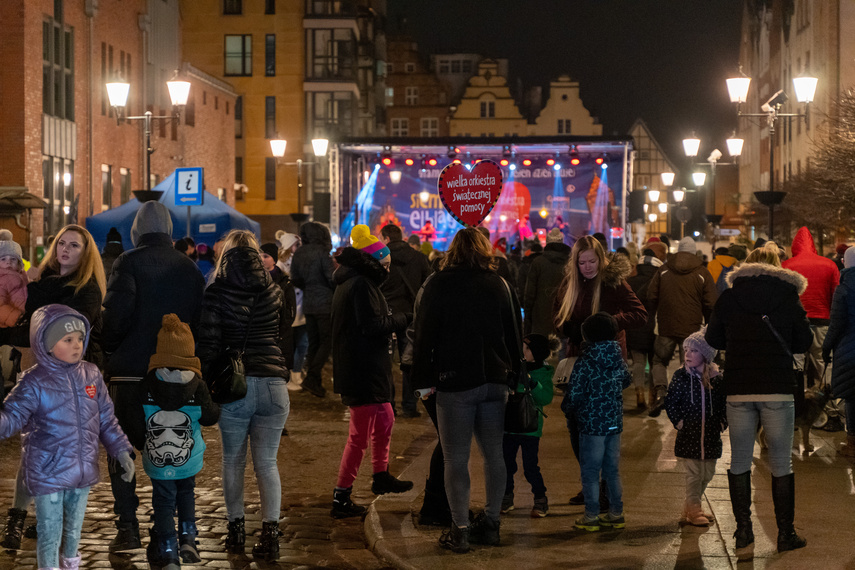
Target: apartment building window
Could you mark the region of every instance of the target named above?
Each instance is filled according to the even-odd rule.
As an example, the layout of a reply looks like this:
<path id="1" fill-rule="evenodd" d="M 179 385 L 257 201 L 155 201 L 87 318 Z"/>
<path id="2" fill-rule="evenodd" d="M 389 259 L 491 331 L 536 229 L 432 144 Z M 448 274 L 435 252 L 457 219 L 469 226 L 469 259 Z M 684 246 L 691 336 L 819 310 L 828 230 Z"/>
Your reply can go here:
<path id="1" fill-rule="evenodd" d="M 123 204 L 130 200 L 131 194 L 131 171 L 126 168 L 120 168 L 120 189 L 121 203 Z"/>
<path id="2" fill-rule="evenodd" d="M 405 72 L 408 73 L 414 73 L 415 71 L 415 63 L 411 62 L 407 62 L 406 64 L 405 62 Z"/>
<path id="3" fill-rule="evenodd" d="M 265 38 L 265 76 L 275 76 L 275 66 L 276 38 L 274 34 L 268 34 Z"/>
<path id="4" fill-rule="evenodd" d="M 113 188 L 112 183 L 112 165 L 101 164 L 102 204 L 102 210 L 106 210 L 112 208 L 112 192 Z"/>
<path id="5" fill-rule="evenodd" d="M 225 38 L 225 68 L 224 72 L 226 76 L 252 76 L 252 35 L 227 35 Z"/>
<path id="6" fill-rule="evenodd" d="M 42 168 L 43 180 L 43 196 L 48 205 L 44 213 L 44 227 L 45 235 L 54 233 L 60 228 L 72 221 L 76 222 L 77 214 L 73 203 L 74 195 L 74 161 L 48 156 L 43 156 Z"/>
<path id="7" fill-rule="evenodd" d="M 385 64 L 387 76 L 388 75 L 390 75 L 394 73 L 394 65 L 392 62 L 388 62 Z"/>
<path id="8" fill-rule="evenodd" d="M 386 107 L 392 107 L 394 103 L 394 87 L 387 87 L 385 90 Z"/>
<path id="9" fill-rule="evenodd" d="M 355 79 L 357 71 L 357 51 L 356 38 L 352 29 L 336 28 L 334 29 L 315 29 L 307 30 L 307 54 L 306 69 L 309 79 L 327 80 L 332 79 Z"/>
<path id="10" fill-rule="evenodd" d="M 60 20 L 49 18 L 43 22 L 43 110 L 45 114 L 72 121 L 74 120 L 74 32 L 73 28 L 63 25 L 60 12 Z"/>
<path id="11" fill-rule="evenodd" d="M 314 92 L 306 93 L 306 138 L 313 138 L 318 135 L 333 132 L 341 136 L 348 136 L 354 133 L 355 123 L 354 115 L 357 109 L 357 102 L 353 93 L 342 91 L 334 92 Z"/>
<path id="12" fill-rule="evenodd" d="M 451 73 L 453 74 L 457 74 L 461 73 L 462 67 L 462 62 L 459 60 L 452 60 L 451 63 Z"/>
<path id="13" fill-rule="evenodd" d="M 235 167 L 235 182 L 238 184 L 244 184 L 244 168 L 243 157 L 239 156 L 236 156 L 234 165 Z M 241 191 L 240 196 L 242 197 L 243 193 Z"/>
<path id="14" fill-rule="evenodd" d="M 463 60 L 461 66 L 462 72 L 465 73 L 472 73 L 472 61 L 468 60 Z"/>
<path id="15" fill-rule="evenodd" d="M 265 14 L 268 15 L 275 15 L 276 11 L 276 7 L 275 0 L 265 0 Z"/>
<path id="16" fill-rule="evenodd" d="M 450 64 L 449 60 L 439 60 L 439 74 L 445 75 L 450 73 Z"/>
<path id="17" fill-rule="evenodd" d="M 438 118 L 421 118 L 421 126 L 420 133 L 422 137 L 435 137 L 439 135 L 439 122 Z"/>
<path id="18" fill-rule="evenodd" d="M 265 157 L 265 200 L 276 200 L 276 158 L 272 157 Z"/>
<path id="19" fill-rule="evenodd" d="M 191 92 L 188 96 L 183 115 L 184 117 L 184 124 L 187 126 L 195 126 L 195 95 Z M 177 121 L 171 121 L 173 125 L 176 125 Z M 165 121 L 161 121 L 162 124 Z M 161 111 L 161 116 L 163 113 Z"/>
<path id="20" fill-rule="evenodd" d="M 407 86 L 405 93 L 405 101 L 406 105 L 411 106 L 418 105 L 419 91 L 418 87 L 414 86 Z"/>
<path id="21" fill-rule="evenodd" d="M 557 134 L 571 134 L 571 119 L 557 119 Z"/>
<path id="22" fill-rule="evenodd" d="M 272 139 L 277 137 L 276 132 L 276 119 L 275 96 L 269 96 L 265 98 L 265 137 L 268 139 Z"/>
<path id="23" fill-rule="evenodd" d="M 391 136 L 409 136 L 409 122 L 407 118 L 392 118 L 391 121 Z"/>
<path id="24" fill-rule="evenodd" d="M 243 128 L 242 105 L 242 96 L 238 96 L 235 101 L 234 118 L 235 116 L 235 138 L 241 139 L 243 135 Z"/>
<path id="25" fill-rule="evenodd" d="M 223 15 L 242 15 L 242 0 L 223 0 Z"/>
<path id="26" fill-rule="evenodd" d="M 491 118 L 495 117 L 495 101 L 481 101 L 480 104 L 480 118 Z"/>

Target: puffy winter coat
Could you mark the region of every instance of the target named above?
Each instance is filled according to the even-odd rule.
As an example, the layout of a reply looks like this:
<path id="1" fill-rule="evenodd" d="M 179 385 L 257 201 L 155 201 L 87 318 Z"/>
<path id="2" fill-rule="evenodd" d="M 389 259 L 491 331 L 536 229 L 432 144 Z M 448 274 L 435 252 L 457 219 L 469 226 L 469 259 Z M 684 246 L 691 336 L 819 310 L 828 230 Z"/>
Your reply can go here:
<path id="1" fill-rule="evenodd" d="M 565 415 L 575 415 L 581 434 L 600 436 L 622 433 L 623 425 L 623 409 L 622 390 L 630 386 L 632 377 L 623 358 L 618 341 L 602 341 L 586 345 L 573 368 L 561 408 Z"/>
<path id="2" fill-rule="evenodd" d="M 833 392 L 836 398 L 855 399 L 855 268 L 846 268 L 840 274 L 840 283 L 835 291 L 830 316 L 830 324 L 822 348 L 824 354 L 833 353 L 833 363 L 831 379 Z"/>
<path id="3" fill-rule="evenodd" d="M 387 277 L 382 283 L 380 288 L 393 311 L 408 314 L 412 314 L 416 295 L 421 286 L 430 274 L 430 267 L 427 256 L 415 250 L 407 243 L 402 240 L 395 240 L 388 243 L 391 256 L 391 265 Z"/>
<path id="4" fill-rule="evenodd" d="M 60 318 L 71 315 L 83 319 L 86 324 L 84 351 L 90 339 L 90 328 L 85 316 L 67 306 L 52 304 L 34 313 L 31 320 L 30 344 L 38 364 L 25 371 L 4 402 L 4 409 L 0 414 L 0 438 L 6 438 L 28 427 L 22 436 L 22 476 L 29 495 L 40 496 L 63 490 L 92 486 L 99 481 L 99 442 L 103 444 L 110 456 L 115 457 L 125 451 L 132 451 L 131 445 L 116 420 L 113 405 L 100 372 L 95 364 L 82 360 L 72 365 L 56 359 L 43 345 L 43 338 L 48 326 Z"/>
<path id="5" fill-rule="evenodd" d="M 839 271 L 834 261 L 817 254 L 812 236 L 807 227 L 801 227 L 792 241 L 792 256 L 782 262 L 782 266 L 803 275 L 807 280 L 807 287 L 800 297 L 802 303 L 812 324 L 827 326 L 834 292 L 839 282 Z"/>
<path id="6" fill-rule="evenodd" d="M 696 255 L 686 252 L 679 252 L 668 259 L 665 264 L 653 277 L 648 287 L 647 300 L 656 313 L 659 336 L 683 339 L 696 332 L 708 321 L 717 297 L 715 283 L 710 274 Z"/>
<path id="7" fill-rule="evenodd" d="M 295 348 L 294 345 L 294 335 L 292 329 L 293 324 L 296 318 L 297 310 L 297 303 L 296 290 L 290 280 L 289 276 L 279 266 L 274 266 L 274 269 L 270 273 L 274 283 L 280 288 L 282 295 L 282 305 L 284 313 L 284 317 L 282 321 L 282 327 L 279 332 L 280 346 L 286 365 L 289 370 L 293 369 Z"/>
<path id="8" fill-rule="evenodd" d="M 520 434 L 537 437 L 542 437 L 543 423 L 544 417 L 543 412 L 543 408 L 552 402 L 554 394 L 554 386 L 552 380 L 555 370 L 552 366 L 546 365 L 541 365 L 536 368 L 531 367 L 536 363 L 526 362 L 529 372 L 529 381 L 531 384 L 531 391 L 532 399 L 539 412 L 538 417 L 538 428 L 536 431 Z M 516 392 L 521 393 L 525 391 L 523 384 L 519 383 L 516 388 Z"/>
<path id="9" fill-rule="evenodd" d="M 0 327 L 11 327 L 15 325 L 24 311 L 27 298 L 27 278 L 25 273 L 10 269 L 0 268 Z"/>
<path id="10" fill-rule="evenodd" d="M 248 247 L 234 247 L 226 252 L 218 274 L 213 282 L 205 290 L 197 339 L 197 355 L 202 363 L 203 379 L 217 358 L 226 349 L 240 350 L 246 342 L 243 360 L 247 376 L 291 378 L 279 342 L 279 332 L 283 326 L 291 326 L 282 304 L 282 292 L 264 268 L 258 250 Z"/>
<path id="11" fill-rule="evenodd" d="M 650 282 L 661 267 L 661 263 L 656 257 L 644 257 L 636 267 L 636 274 L 627 278 L 627 282 L 639 300 L 644 306 L 648 314 L 648 318 L 645 324 L 639 327 L 626 330 L 626 340 L 627 348 L 631 350 L 652 351 L 655 339 L 655 321 L 653 305 L 648 294 Z"/>
<path id="12" fill-rule="evenodd" d="M 718 459 L 722 454 L 722 444 L 721 433 L 727 427 L 726 410 L 726 397 L 721 385 L 722 379 L 720 375 L 710 380 L 711 388 L 704 387 L 701 375 L 689 373 L 683 365 L 675 372 L 667 391 L 665 402 L 665 408 L 669 419 L 678 431 L 675 444 L 675 456 L 684 458 L 701 460 Z"/>
<path id="13" fill-rule="evenodd" d="M 712 277 L 713 283 L 717 284 L 721 273 L 723 270 L 731 268 L 737 263 L 737 259 L 729 255 L 721 254 L 715 256 L 707 265 L 707 269 Z"/>
<path id="14" fill-rule="evenodd" d="M 811 345 L 813 337 L 805 311 L 798 298 L 807 286 L 806 279 L 796 272 L 762 263 L 751 263 L 742 265 L 726 276 L 732 288 L 724 290 L 716 303 L 704 339 L 714 348 L 727 351 L 724 373 L 724 387 L 726 395 L 793 394 L 794 380 L 792 359 L 763 320 L 764 314 L 787 344 L 793 354 L 805 352 Z"/>
<path id="15" fill-rule="evenodd" d="M 392 397 L 391 332 L 403 333 L 407 325 L 407 316 L 401 312 L 391 312 L 379 287 L 388 274 L 385 268 L 370 255 L 348 246 L 337 257 L 339 265 L 334 274 L 337 284 L 333 299 L 331 320 L 334 391 L 342 396 L 342 402 L 349 406 L 390 402 Z"/>
<path id="16" fill-rule="evenodd" d="M 300 234 L 303 244 L 293 253 L 291 267 L 291 279 L 294 285 L 303 291 L 302 309 L 305 315 L 330 313 L 335 284 L 332 277 L 334 267 L 330 252 L 332 248 L 329 232 L 323 225 L 315 222 L 310 222 L 303 225 L 300 230 Z"/>
<path id="17" fill-rule="evenodd" d="M 524 289 L 523 304 L 525 311 L 525 334 L 534 333 L 546 336 L 557 333 L 553 320 L 553 308 L 556 292 L 560 286 L 563 278 L 566 264 L 570 257 L 571 248 L 563 243 L 548 243 L 545 247 L 543 253 L 533 260 L 530 268 Z"/>

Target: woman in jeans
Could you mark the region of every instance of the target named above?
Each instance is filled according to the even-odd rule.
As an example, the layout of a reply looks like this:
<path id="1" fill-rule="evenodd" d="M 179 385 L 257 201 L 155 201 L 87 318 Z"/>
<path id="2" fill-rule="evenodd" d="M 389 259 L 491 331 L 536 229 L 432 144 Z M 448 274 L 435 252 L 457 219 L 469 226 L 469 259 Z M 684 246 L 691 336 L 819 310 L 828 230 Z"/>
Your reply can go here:
<path id="1" fill-rule="evenodd" d="M 737 559 L 748 560 L 753 558 L 754 538 L 751 520 L 751 468 L 758 421 L 764 429 L 768 445 L 768 458 L 776 520 L 778 528 L 777 547 L 779 552 L 804 547 L 807 543 L 794 530 L 794 480 L 791 457 L 794 427 L 794 394 L 793 353 L 804 353 L 812 343 L 812 331 L 798 296 L 807 288 L 807 280 L 796 272 L 781 268 L 777 245 L 768 241 L 763 248 L 754 249 L 741 266 L 726 276 L 731 288 L 723 291 L 714 308 L 704 339 L 713 347 L 726 351 L 724 381 L 731 448 L 731 464 L 728 473 L 730 496 L 737 527 L 735 534 Z"/>
<path id="2" fill-rule="evenodd" d="M 413 388 L 435 388 L 438 428 L 444 454 L 445 486 L 452 515 L 452 527 L 439 538 L 443 547 L 460 553 L 469 551 L 469 543 L 494 545 L 499 543 L 499 516 L 506 478 L 502 447 L 505 409 L 510 382 L 515 383 L 515 373 L 521 365 L 521 327 L 519 302 L 509 285 L 495 273 L 490 242 L 476 228 L 466 228 L 457 233 L 438 273 L 426 281 L 420 294 L 414 325 Z M 486 508 L 469 526 L 470 481 L 468 466 L 472 435 L 478 443 L 485 461 Z"/>
<path id="3" fill-rule="evenodd" d="M 197 353 L 201 360 L 205 378 L 219 356 L 228 349 L 239 350 L 245 346 L 243 356 L 248 391 L 244 398 L 221 406 L 220 427 L 223 450 L 223 485 L 228 518 L 227 550 L 243 554 L 245 541 L 244 518 L 244 474 L 248 443 L 251 451 L 261 501 L 262 531 L 260 541 L 253 547 L 253 554 L 271 562 L 279 557 L 278 526 L 281 504 L 281 488 L 277 457 L 281 434 L 289 412 L 289 398 L 286 382 L 290 375 L 280 348 L 279 338 L 281 327 L 290 327 L 293 314 L 286 311 L 282 293 L 263 266 L 257 241 L 251 232 L 234 230 L 225 237 L 222 252 L 205 293 L 198 335 Z"/>

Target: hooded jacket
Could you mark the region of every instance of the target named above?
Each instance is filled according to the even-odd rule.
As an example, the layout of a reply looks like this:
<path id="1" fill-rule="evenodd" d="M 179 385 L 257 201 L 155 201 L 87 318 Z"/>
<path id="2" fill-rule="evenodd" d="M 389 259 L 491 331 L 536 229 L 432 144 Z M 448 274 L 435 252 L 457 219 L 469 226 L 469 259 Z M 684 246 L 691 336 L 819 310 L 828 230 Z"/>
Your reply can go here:
<path id="1" fill-rule="evenodd" d="M 565 415 L 574 415 L 578 423 L 579 433 L 587 435 L 604 436 L 622 433 L 623 407 L 622 390 L 630 386 L 632 382 L 632 377 L 621 353 L 621 347 L 617 341 L 601 341 L 585 345 L 581 355 L 574 366 L 561 408 Z"/>
<path id="2" fill-rule="evenodd" d="M 526 334 L 534 333 L 546 336 L 557 333 L 553 321 L 553 308 L 556 293 L 564 276 L 564 271 L 571 254 L 571 248 L 563 243 L 556 242 L 546 244 L 542 254 L 534 259 L 528 272 L 528 276 L 524 287 L 523 304 L 525 311 L 524 330 Z"/>
<path id="3" fill-rule="evenodd" d="M 11 327 L 15 325 L 24 311 L 27 297 L 27 281 L 26 273 L 12 269 L 0 268 L 0 327 Z"/>
<path id="4" fill-rule="evenodd" d="M 412 314 L 416 296 L 418 291 L 431 272 L 427 256 L 415 250 L 402 240 L 394 240 L 387 244 L 390 251 L 391 263 L 387 278 L 382 283 L 381 290 L 393 311 L 400 312 L 406 314 Z"/>
<path id="5" fill-rule="evenodd" d="M 533 369 L 531 368 L 536 364 L 531 362 L 525 362 L 529 372 L 529 378 L 532 399 L 538 411 L 538 429 L 533 432 L 520 434 L 536 437 L 542 437 L 544 416 L 543 412 L 543 408 L 552 402 L 554 395 L 554 391 L 553 378 L 555 370 L 552 366 L 544 364 Z M 515 389 L 517 393 L 521 393 L 525 391 L 525 386 L 520 382 Z"/>
<path id="6" fill-rule="evenodd" d="M 99 442 L 103 444 L 110 456 L 115 458 L 124 451 L 132 452 L 131 445 L 116 420 L 112 403 L 98 367 L 84 360 L 69 364 L 55 358 L 43 344 L 47 327 L 62 317 L 75 316 L 85 322 L 84 353 L 89 342 L 91 329 L 85 317 L 78 312 L 63 305 L 51 304 L 35 312 L 31 320 L 30 342 L 37 364 L 25 371 L 4 402 L 4 409 L 0 414 L 0 438 L 7 438 L 27 427 L 21 439 L 22 452 L 21 469 L 24 483 L 30 495 L 39 496 L 68 489 L 76 489 L 91 486 L 99 481 Z"/>
<path id="7" fill-rule="evenodd" d="M 653 277 L 648 288 L 647 299 L 652 309 L 656 311 L 659 335 L 681 340 L 698 331 L 709 318 L 716 301 L 717 295 L 714 281 L 708 270 L 703 266 L 701 259 L 692 253 L 678 252 L 669 258 L 664 265 Z"/>
<path id="8" fill-rule="evenodd" d="M 222 352 L 227 349 L 240 350 L 246 341 L 243 359 L 246 375 L 256 377 L 274 377 L 291 379 L 279 342 L 281 327 L 290 326 L 294 315 L 289 318 L 282 304 L 282 292 L 263 265 L 258 250 L 248 247 L 234 247 L 223 254 L 223 260 L 215 280 L 205 290 L 197 339 L 197 355 L 202 362 L 203 378 Z"/>
<path id="9" fill-rule="evenodd" d="M 348 406 L 390 402 L 392 397 L 391 332 L 403 333 L 408 323 L 404 313 L 391 311 L 380 289 L 388 274 L 385 268 L 372 256 L 352 247 L 346 247 L 337 258 L 339 265 L 334 275 L 337 285 L 333 299 L 331 317 L 334 392 L 341 395 L 343 403 Z"/>
<path id="10" fill-rule="evenodd" d="M 846 268 L 840 274 L 840 283 L 835 291 L 830 316 L 830 324 L 822 346 L 823 355 L 830 355 L 833 351 L 833 364 L 831 378 L 832 387 L 835 398 L 855 399 L 855 268 Z"/>
<path id="11" fill-rule="evenodd" d="M 721 254 L 715 256 L 707 265 L 707 269 L 712 277 L 713 283 L 717 283 L 720 275 L 723 270 L 731 267 L 737 263 L 737 259 L 729 255 Z"/>
<path id="12" fill-rule="evenodd" d="M 807 280 L 797 272 L 761 263 L 743 264 L 726 276 L 731 287 L 723 292 L 716 303 L 705 336 L 706 342 L 714 348 L 727 351 L 724 375 L 724 387 L 726 395 L 793 394 L 794 387 L 793 360 L 761 317 L 765 315 L 787 344 L 791 354 L 803 353 L 810 347 L 813 337 L 805 311 L 798 298 L 807 286 Z"/>
<path id="13" fill-rule="evenodd" d="M 330 313 L 335 282 L 332 277 L 334 266 L 330 253 L 332 249 L 329 231 L 321 224 L 314 222 L 310 222 L 303 225 L 300 230 L 300 234 L 303 244 L 293 253 L 291 267 L 291 279 L 295 287 L 303 290 L 302 308 L 304 314 L 309 315 Z"/>
<path id="14" fill-rule="evenodd" d="M 791 246 L 792 256 L 781 263 L 783 267 L 794 271 L 804 276 L 807 280 L 807 287 L 800 297 L 802 303 L 812 324 L 823 326 L 828 324 L 834 291 L 839 283 L 840 275 L 836 264 L 831 260 L 817 254 L 812 236 L 807 227 L 801 227 L 794 238 Z"/>
<path id="15" fill-rule="evenodd" d="M 665 409 L 669 419 L 678 431 L 675 443 L 675 456 L 684 458 L 700 460 L 719 459 L 722 454 L 722 444 L 721 433 L 727 427 L 726 408 L 726 399 L 721 385 L 722 379 L 721 374 L 710 380 L 711 388 L 706 388 L 700 375 L 691 373 L 683 366 L 676 371 L 668 387 L 665 402 Z"/>

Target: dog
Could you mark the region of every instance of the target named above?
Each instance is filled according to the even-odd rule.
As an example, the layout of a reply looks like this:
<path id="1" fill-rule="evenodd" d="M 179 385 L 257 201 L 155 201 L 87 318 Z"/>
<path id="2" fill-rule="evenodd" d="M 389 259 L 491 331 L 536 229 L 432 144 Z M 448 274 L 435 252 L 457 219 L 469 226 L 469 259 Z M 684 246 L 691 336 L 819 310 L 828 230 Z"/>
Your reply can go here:
<path id="1" fill-rule="evenodd" d="M 803 413 L 796 416 L 794 423 L 796 430 L 801 430 L 803 450 L 805 454 L 812 452 L 814 448 L 810 442 L 810 432 L 811 428 L 823 412 L 827 403 L 832 397 L 831 388 L 829 383 L 825 382 L 824 383 L 816 384 L 805 390 L 805 404 Z M 762 449 L 768 449 L 765 433 L 761 425 L 758 429 L 756 438 Z"/>

